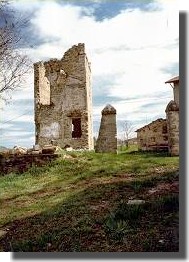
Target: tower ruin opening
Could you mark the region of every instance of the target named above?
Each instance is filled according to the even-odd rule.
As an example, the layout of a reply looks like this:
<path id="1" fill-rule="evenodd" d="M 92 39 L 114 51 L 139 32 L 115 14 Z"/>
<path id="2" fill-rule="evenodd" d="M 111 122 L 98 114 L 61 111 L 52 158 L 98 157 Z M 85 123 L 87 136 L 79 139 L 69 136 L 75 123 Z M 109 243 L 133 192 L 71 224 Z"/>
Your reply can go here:
<path id="1" fill-rule="evenodd" d="M 81 118 L 72 118 L 72 138 L 81 138 L 82 134 L 81 123 Z"/>

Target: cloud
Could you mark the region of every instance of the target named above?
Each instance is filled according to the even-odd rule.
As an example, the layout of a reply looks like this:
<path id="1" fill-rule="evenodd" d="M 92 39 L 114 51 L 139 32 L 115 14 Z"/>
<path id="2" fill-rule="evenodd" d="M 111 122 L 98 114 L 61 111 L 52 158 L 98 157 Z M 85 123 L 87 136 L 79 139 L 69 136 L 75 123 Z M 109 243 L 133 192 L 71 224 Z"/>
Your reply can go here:
<path id="1" fill-rule="evenodd" d="M 124 43 L 133 48 L 136 47 L 147 46 L 151 45 L 165 43 L 165 40 L 172 42 L 175 37 L 178 37 L 178 24 L 174 16 L 178 16 L 178 11 L 171 7 L 171 14 L 169 7 L 173 4 L 174 7 L 174 0 L 170 5 L 166 5 L 167 10 L 163 11 L 152 12 L 142 11 L 138 9 L 128 10 L 129 9 L 122 10 L 122 12 L 112 18 L 101 21 L 96 21 L 94 15 L 90 16 L 84 14 L 85 7 L 67 5 L 63 6 L 53 2 L 46 2 L 49 4 L 43 4 L 36 12 L 31 21 L 42 38 L 47 37 L 53 37 L 61 39 L 65 43 L 75 42 L 76 39 L 84 40 L 84 42 L 92 48 L 97 47 L 114 47 Z M 157 32 L 161 29 L 160 33 Z"/>
<path id="2" fill-rule="evenodd" d="M 178 75 L 179 63 L 180 62 L 173 62 L 173 63 L 168 66 L 170 67 L 163 67 L 161 68 L 162 72 L 168 73 L 168 74 L 177 76 Z"/>
<path id="3" fill-rule="evenodd" d="M 34 133 L 35 135 L 35 128 L 34 123 L 31 118 L 19 118 L 17 119 L 12 121 L 8 123 L 1 125 L 0 132 L 0 133 L 3 138 L 2 144 L 5 146 L 13 148 L 11 147 L 14 147 L 16 145 L 31 147 L 35 142 Z"/>
<path id="4" fill-rule="evenodd" d="M 23 3 L 19 2 L 14 5 L 22 12 L 32 12 L 30 23 L 30 32 L 32 32 L 32 37 L 36 39 L 33 47 L 26 46 L 24 50 L 29 54 L 33 62 L 44 60 L 51 58 L 61 58 L 64 52 L 74 44 L 84 42 L 86 46 L 86 52 L 88 57 L 91 62 L 92 71 L 93 103 L 94 129 L 97 130 L 100 122 L 101 112 L 106 103 L 111 103 L 117 110 L 117 116 L 118 122 L 126 119 L 130 119 L 138 125 L 146 124 L 146 119 L 150 120 L 157 116 L 165 116 L 165 108 L 167 104 L 173 97 L 172 89 L 165 85 L 165 81 L 171 77 L 178 74 L 179 60 L 178 42 L 179 32 L 179 12 L 177 1 L 163 1 L 160 0 L 156 1 L 125 1 L 121 5 L 115 2 L 101 1 L 95 1 L 90 5 L 67 1 L 38 1 Z M 32 121 L 33 87 L 33 76 L 31 73 L 26 89 L 22 92 L 17 92 L 14 96 L 17 101 L 18 105 L 12 105 L 18 109 L 16 113 L 12 108 L 7 114 L 6 118 L 18 117 L 25 109 L 28 104 L 32 112 L 27 116 L 23 116 L 22 120 L 27 121 Z M 24 105 L 24 99 L 29 99 Z M 104 10 L 109 6 L 109 11 Z"/>

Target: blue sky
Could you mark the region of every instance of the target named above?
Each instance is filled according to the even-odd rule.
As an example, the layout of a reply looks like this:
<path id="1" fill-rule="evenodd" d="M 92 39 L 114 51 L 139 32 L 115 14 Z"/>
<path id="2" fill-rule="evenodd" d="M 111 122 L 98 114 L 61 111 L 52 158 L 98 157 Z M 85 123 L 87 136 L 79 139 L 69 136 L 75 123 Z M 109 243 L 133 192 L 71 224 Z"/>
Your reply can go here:
<path id="1" fill-rule="evenodd" d="M 28 55 L 33 62 L 55 58 L 61 58 L 66 50 L 76 43 L 85 43 L 87 55 L 91 63 L 92 72 L 94 135 L 97 135 L 101 117 L 101 110 L 110 102 L 117 110 L 118 137 L 123 138 L 123 121 L 130 121 L 136 129 L 160 117 L 165 118 L 165 107 L 173 97 L 172 88 L 164 81 L 179 74 L 179 14 L 178 1 L 173 0 L 119 1 L 104 1 L 100 0 L 90 1 L 35 1 L 13 1 L 12 6 L 19 15 L 23 14 L 29 18 L 29 23 L 22 33 L 23 39 L 20 50 Z M 0 145 L 11 147 L 18 145 L 30 147 L 35 143 L 34 105 L 33 94 L 33 70 L 26 78 L 24 86 L 12 93 L 12 99 L 8 105 L 3 105 L 0 130 Z"/>

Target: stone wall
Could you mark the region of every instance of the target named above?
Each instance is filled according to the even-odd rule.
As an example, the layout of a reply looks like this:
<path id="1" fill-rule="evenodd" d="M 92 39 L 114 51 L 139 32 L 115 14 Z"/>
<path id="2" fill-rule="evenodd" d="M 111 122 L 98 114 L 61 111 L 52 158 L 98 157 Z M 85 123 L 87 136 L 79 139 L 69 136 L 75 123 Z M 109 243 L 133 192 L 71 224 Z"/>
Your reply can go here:
<path id="1" fill-rule="evenodd" d="M 93 149 L 92 118 L 92 108 L 91 73 L 90 64 L 85 53 L 85 48 L 84 44 L 75 45 L 66 52 L 61 60 L 53 59 L 47 62 L 39 62 L 34 64 L 35 114 L 36 136 L 36 144 L 43 145 L 52 143 L 52 140 L 57 145 L 63 148 L 66 146 L 70 146 L 75 149 Z"/>
<path id="2" fill-rule="evenodd" d="M 39 92 L 34 92 L 35 100 L 35 101 L 37 104 L 46 105 L 50 105 L 50 83 L 48 79 L 45 75 L 46 72 L 44 64 L 42 62 L 38 62 L 40 63 L 35 64 L 35 82 L 34 85 L 39 88 L 37 89 L 39 90 L 34 90 Z M 36 77 L 37 76 L 38 74 L 38 77 Z"/>
<path id="3" fill-rule="evenodd" d="M 172 156 L 176 156 L 179 155 L 179 108 L 176 102 L 174 101 L 170 101 L 166 109 L 166 114 L 168 129 L 168 138 L 169 152 Z"/>
<path id="4" fill-rule="evenodd" d="M 41 166 L 45 165 L 58 157 L 58 154 L 39 154 L 35 155 L 33 154 L 29 154 L 13 155 L 15 154 L 10 155 L 6 155 L 0 154 L 0 175 L 5 175 L 12 172 L 17 173 L 22 173 L 27 171 L 30 167 L 35 166 Z"/>
<path id="5" fill-rule="evenodd" d="M 166 119 L 164 119 L 160 118 L 141 128 L 136 131 L 137 133 L 137 135 L 138 149 L 144 151 L 167 151 L 168 149 L 168 138 L 167 123 Z"/>
<path id="6" fill-rule="evenodd" d="M 113 153 L 117 153 L 117 136 L 116 117 L 116 112 L 115 108 L 110 105 L 107 105 L 102 111 L 101 123 L 100 126 L 98 138 L 96 142 L 95 152 L 99 152 L 105 153 L 109 152 Z"/>

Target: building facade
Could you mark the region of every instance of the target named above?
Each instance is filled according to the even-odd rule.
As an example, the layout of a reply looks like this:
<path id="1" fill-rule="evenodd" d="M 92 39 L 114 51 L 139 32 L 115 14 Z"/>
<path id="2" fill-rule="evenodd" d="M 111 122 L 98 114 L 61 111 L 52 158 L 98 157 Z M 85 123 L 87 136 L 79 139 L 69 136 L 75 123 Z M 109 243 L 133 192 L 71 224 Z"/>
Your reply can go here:
<path id="1" fill-rule="evenodd" d="M 143 151 L 168 151 L 170 155 L 175 156 L 179 155 L 179 75 L 165 82 L 166 84 L 168 83 L 172 86 L 174 99 L 169 102 L 165 110 L 166 114 L 166 119 L 158 119 L 154 121 L 143 127 L 136 130 L 137 134 L 138 148 Z"/>

